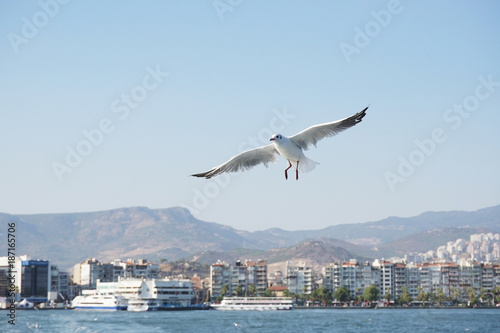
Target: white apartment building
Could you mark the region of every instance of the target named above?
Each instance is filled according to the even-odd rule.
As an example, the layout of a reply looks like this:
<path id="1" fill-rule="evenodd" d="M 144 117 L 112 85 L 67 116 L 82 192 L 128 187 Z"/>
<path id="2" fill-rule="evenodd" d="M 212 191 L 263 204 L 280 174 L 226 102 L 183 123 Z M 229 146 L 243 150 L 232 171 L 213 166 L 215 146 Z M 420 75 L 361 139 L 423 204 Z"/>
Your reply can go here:
<path id="1" fill-rule="evenodd" d="M 262 295 L 267 288 L 267 262 L 264 260 L 259 260 L 255 262 L 248 260 L 242 263 L 239 259 L 234 265 L 219 261 L 210 267 L 210 293 L 212 298 L 216 298 L 222 295 L 223 288 L 225 287 L 228 295 L 236 295 L 237 290 L 240 289 L 243 294 L 246 295 L 251 291 L 251 286 L 255 287 L 256 295 Z"/>
<path id="2" fill-rule="evenodd" d="M 307 266 L 305 262 L 301 262 L 295 266 L 291 262 L 287 262 L 286 267 L 286 284 L 289 291 L 295 294 L 311 294 L 313 290 L 314 283 L 313 278 L 313 271 L 311 266 Z"/>
<path id="3" fill-rule="evenodd" d="M 388 294 L 394 295 L 395 285 L 395 264 L 392 263 L 383 259 L 381 260 L 375 260 L 372 265 L 378 271 L 380 275 L 379 290 L 381 296 Z"/>

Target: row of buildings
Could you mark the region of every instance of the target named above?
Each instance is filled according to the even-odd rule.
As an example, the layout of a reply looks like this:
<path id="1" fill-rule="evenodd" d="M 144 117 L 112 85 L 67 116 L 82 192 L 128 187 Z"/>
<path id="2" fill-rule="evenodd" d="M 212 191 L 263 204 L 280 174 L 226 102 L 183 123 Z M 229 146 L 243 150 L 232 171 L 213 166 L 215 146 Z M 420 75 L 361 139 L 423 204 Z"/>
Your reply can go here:
<path id="1" fill-rule="evenodd" d="M 288 262 L 285 270 L 269 273 L 267 260 L 247 261 L 236 261 L 233 265 L 220 261 L 211 265 L 209 277 L 205 279 L 196 276 L 189 279 L 159 279 L 159 265 L 143 260 L 118 260 L 108 263 L 102 263 L 95 259 L 88 259 L 74 266 L 73 275 L 62 271 L 45 260 L 31 260 L 25 256 L 16 257 L 12 268 L 6 257 L 0 257 L 0 297 L 7 297 L 13 285 L 18 300 L 26 298 L 35 303 L 71 300 L 85 289 L 110 289 L 123 290 L 134 287 L 135 292 L 152 292 L 161 295 L 167 293 L 184 297 L 183 305 L 187 299 L 194 303 L 201 303 L 207 300 L 214 300 L 223 295 L 259 296 L 273 289 L 287 290 L 297 295 L 303 294 L 308 295 L 318 288 L 323 287 L 333 292 L 342 287 L 349 289 L 352 299 L 362 295 L 366 287 L 373 285 L 377 287 L 381 298 L 390 293 L 392 299 L 400 298 L 405 288 L 413 299 L 417 299 L 420 293 L 440 294 L 455 299 L 468 299 L 471 289 L 476 296 L 482 293 L 492 293 L 500 284 L 500 264 L 480 263 L 471 260 L 458 263 L 446 262 L 408 263 L 383 260 L 361 263 L 355 260 L 327 265 L 319 272 L 304 263 L 293 264 Z M 14 281 L 8 278 L 12 270 L 16 273 Z"/>
<path id="2" fill-rule="evenodd" d="M 53 301 L 69 301 L 86 289 L 96 289 L 99 283 L 115 283 L 126 280 L 154 280 L 158 278 L 159 269 L 158 264 L 149 262 L 145 259 L 122 261 L 118 260 L 108 263 L 99 262 L 96 258 L 87 259 L 80 263 L 75 265 L 73 269 L 73 274 L 59 270 L 57 266 L 46 260 L 32 260 L 25 256 L 17 256 L 13 262 L 8 260 L 8 257 L 0 257 L 0 298 L 5 298 L 9 296 L 11 291 L 14 290 L 18 301 L 22 299 L 27 299 L 31 302 L 42 303 Z"/>
<path id="3" fill-rule="evenodd" d="M 398 299 L 403 293 L 404 287 L 413 299 L 417 299 L 421 291 L 435 295 L 441 293 L 446 297 L 457 299 L 468 299 L 471 287 L 477 297 L 481 292 L 491 293 L 496 287 L 500 287 L 500 264 L 480 263 L 473 261 L 464 261 L 459 264 L 447 262 L 438 262 L 413 264 L 395 263 L 384 260 L 376 260 L 372 263 L 361 264 L 354 260 L 340 264 L 331 264 L 323 269 L 323 286 L 332 291 L 342 287 L 349 289 L 352 298 L 362 295 L 365 288 L 374 284 L 379 290 L 381 297 L 390 293 L 392 299 Z"/>
<path id="4" fill-rule="evenodd" d="M 47 260 L 31 260 L 26 256 L 15 257 L 14 261 L 8 259 L 8 257 L 0 257 L 0 298 L 4 298 L 9 296 L 13 291 L 17 298 L 29 298 L 35 301 L 46 301 L 48 297 L 57 297 L 59 293 L 68 292 L 68 274 L 58 271 L 57 267 L 51 266 Z"/>
<path id="5" fill-rule="evenodd" d="M 158 264 L 150 262 L 146 259 L 135 260 L 129 259 L 125 262 L 118 259 L 108 263 L 100 262 L 94 258 L 89 258 L 80 263 L 74 265 L 73 274 L 73 282 L 85 289 L 95 289 L 97 285 L 97 281 L 106 282 L 116 282 L 125 279 L 158 279 L 159 268 Z"/>
<path id="6" fill-rule="evenodd" d="M 414 264 L 396 263 L 381 259 L 362 264 L 355 260 L 342 263 L 334 263 L 322 268 L 321 276 L 305 263 L 294 265 L 289 261 L 286 266 L 286 272 L 276 272 L 270 276 L 262 273 L 267 271 L 267 262 L 261 259 L 255 263 L 251 261 L 239 262 L 234 265 L 219 261 L 211 266 L 210 273 L 210 294 L 213 299 L 225 295 L 262 295 L 268 287 L 282 286 L 295 294 L 311 294 L 316 288 L 324 287 L 332 293 L 343 286 L 348 289 L 353 299 L 363 294 L 365 288 L 372 285 L 377 286 L 381 299 L 390 293 L 392 300 L 401 297 L 404 287 L 413 299 L 417 299 L 421 291 L 432 294 L 442 293 L 447 297 L 459 299 L 468 299 L 471 287 L 477 297 L 481 292 L 491 293 L 496 287 L 500 287 L 500 264 L 480 263 L 473 261 L 465 261 L 460 264 L 439 262 Z"/>

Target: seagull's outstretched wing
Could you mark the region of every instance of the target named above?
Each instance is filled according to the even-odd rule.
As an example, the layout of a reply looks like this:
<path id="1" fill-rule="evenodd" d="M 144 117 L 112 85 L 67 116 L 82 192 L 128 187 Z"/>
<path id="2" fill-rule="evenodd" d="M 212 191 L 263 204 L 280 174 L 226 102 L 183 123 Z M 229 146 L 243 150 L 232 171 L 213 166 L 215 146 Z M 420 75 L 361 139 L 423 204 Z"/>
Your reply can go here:
<path id="1" fill-rule="evenodd" d="M 226 162 L 205 172 L 194 174 L 191 176 L 200 177 L 204 177 L 207 179 L 221 174 L 225 172 L 235 172 L 247 170 L 259 164 L 263 164 L 267 167 L 268 163 L 272 162 L 275 163 L 277 159 L 276 155 L 279 154 L 272 143 L 271 144 L 243 152 L 233 157 Z"/>
<path id="2" fill-rule="evenodd" d="M 297 134 L 289 138 L 295 143 L 295 144 L 305 150 L 306 150 L 312 145 L 316 146 L 316 143 L 320 140 L 326 137 L 330 137 L 335 135 L 359 123 L 366 114 L 367 106 L 366 108 L 352 116 L 336 121 L 328 123 L 320 124 L 312 126 Z"/>

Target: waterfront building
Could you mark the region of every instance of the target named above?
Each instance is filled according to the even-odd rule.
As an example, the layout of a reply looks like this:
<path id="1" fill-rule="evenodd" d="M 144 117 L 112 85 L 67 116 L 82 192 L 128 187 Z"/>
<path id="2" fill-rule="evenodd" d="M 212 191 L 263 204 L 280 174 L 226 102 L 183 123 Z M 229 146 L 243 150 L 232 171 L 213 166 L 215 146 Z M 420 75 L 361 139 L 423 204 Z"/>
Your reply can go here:
<path id="1" fill-rule="evenodd" d="M 412 299 L 416 300 L 418 296 L 420 284 L 421 284 L 419 268 L 416 264 L 411 263 L 406 265 L 406 269 L 407 283 L 406 282 L 407 291 Z"/>
<path id="2" fill-rule="evenodd" d="M 8 297 L 10 284 L 13 283 L 14 285 L 16 296 L 16 300 L 20 300 L 21 283 L 22 261 L 27 260 L 27 256 L 15 256 L 12 270 L 7 256 L 3 256 L 5 257 L 0 257 L 0 297 Z M 7 279 L 11 276 L 15 277 L 13 280 Z"/>
<path id="3" fill-rule="evenodd" d="M 255 271 L 256 276 L 255 277 L 255 284 L 257 292 L 257 295 L 261 295 L 267 290 L 268 286 L 268 280 L 267 278 L 268 274 L 268 270 L 267 261 L 265 260 L 259 259 L 256 264 Z"/>
<path id="4" fill-rule="evenodd" d="M 482 285 L 482 270 L 481 265 L 475 261 L 464 261 L 459 264 L 459 281 L 461 296 L 464 299 L 468 299 L 468 288 L 472 288 L 477 296 L 480 293 Z"/>
<path id="5" fill-rule="evenodd" d="M 403 287 L 407 287 L 408 281 L 407 271 L 405 265 L 401 263 L 397 263 L 395 264 L 394 265 L 394 288 L 392 293 L 393 297 L 393 299 L 397 299 L 402 296 L 403 291 Z"/>
<path id="6" fill-rule="evenodd" d="M 97 280 L 100 280 L 100 274 L 101 266 L 98 260 L 94 258 L 89 258 L 78 264 L 74 265 L 74 277 L 73 281 L 77 284 L 82 286 L 82 288 L 95 289 Z"/>
<path id="7" fill-rule="evenodd" d="M 390 294 L 394 297 L 395 283 L 395 264 L 392 263 L 383 259 L 378 261 L 378 259 L 373 262 L 372 266 L 378 270 L 380 279 L 378 286 L 381 297 L 385 295 Z"/>
<path id="8" fill-rule="evenodd" d="M 105 282 L 97 281 L 96 288 L 96 292 L 103 294 L 109 294 L 122 296 L 127 299 L 136 298 L 157 301 L 161 307 L 179 306 L 184 307 L 192 305 L 194 298 L 194 292 L 191 281 L 186 279 L 121 279 L 116 282 Z"/>
<path id="9" fill-rule="evenodd" d="M 486 263 L 482 265 L 482 271 L 481 278 L 482 276 L 481 288 L 485 290 L 485 291 L 489 293 L 490 292 L 494 289 L 494 271 L 493 264 L 489 263 Z"/>
<path id="10" fill-rule="evenodd" d="M 285 294 L 285 290 L 287 290 L 287 287 L 285 286 L 270 286 L 269 289 L 274 297 L 286 297 Z"/>
<path id="11" fill-rule="evenodd" d="M 220 296 L 223 296 L 223 288 L 227 289 L 231 286 L 232 276 L 232 271 L 229 264 L 219 260 L 214 264 L 210 265 L 210 294 L 211 298 L 215 299 Z M 228 290 L 226 292 L 230 295 L 232 291 Z"/>
<path id="12" fill-rule="evenodd" d="M 51 282 L 50 291 L 54 296 L 50 298 L 55 301 L 58 297 L 64 300 L 69 300 L 69 274 L 66 272 L 61 272 L 56 265 L 52 265 L 50 270 L 51 274 Z"/>
<path id="13" fill-rule="evenodd" d="M 225 291 L 225 295 L 240 296 L 248 295 L 254 291 L 257 294 L 253 296 L 259 296 L 263 294 L 267 288 L 267 261 L 258 259 L 257 263 L 247 259 L 244 263 L 239 260 L 234 265 L 230 265 L 224 262 L 218 261 L 210 266 L 210 292 L 211 298 L 215 299 L 220 296 L 223 296 L 223 292 Z"/>
<path id="14" fill-rule="evenodd" d="M 311 294 L 313 290 L 313 271 L 311 266 L 307 266 L 305 262 L 301 262 L 297 265 L 292 265 L 291 261 L 286 263 L 286 284 L 290 292 L 297 294 Z"/>
<path id="15" fill-rule="evenodd" d="M 368 262 L 363 265 L 359 264 L 354 258 L 349 261 L 341 264 L 331 263 L 329 266 L 323 267 L 323 286 L 333 293 L 339 288 L 345 287 L 350 291 L 351 299 L 355 299 L 356 297 L 361 296 L 365 288 L 371 285 L 375 285 L 378 289 L 380 282 L 380 275 L 379 270 L 375 268 Z"/>
<path id="16" fill-rule="evenodd" d="M 21 298 L 26 298 L 31 302 L 46 302 L 50 288 L 51 281 L 50 280 L 50 266 L 48 261 L 44 260 L 23 260 L 21 266 Z"/>
<path id="17" fill-rule="evenodd" d="M 237 260 L 234 266 L 231 266 L 232 275 L 231 280 L 231 288 L 232 293 L 236 296 L 242 296 L 246 294 L 249 290 L 251 285 L 255 286 L 256 282 L 255 277 L 255 263 L 251 261 L 247 261 L 243 264 L 240 260 Z M 241 295 L 237 295 L 237 290 L 240 290 Z"/>

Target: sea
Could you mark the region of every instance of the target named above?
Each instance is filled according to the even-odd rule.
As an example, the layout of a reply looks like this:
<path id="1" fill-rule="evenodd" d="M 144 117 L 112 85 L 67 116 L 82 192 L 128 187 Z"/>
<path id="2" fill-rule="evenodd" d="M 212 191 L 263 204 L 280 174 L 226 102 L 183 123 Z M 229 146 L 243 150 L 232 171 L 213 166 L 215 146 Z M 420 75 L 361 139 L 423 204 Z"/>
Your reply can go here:
<path id="1" fill-rule="evenodd" d="M 0 332 L 138 332 L 142 333 L 153 332 L 266 332 L 424 332 L 500 332 L 500 309 L 368 309 L 364 310 L 356 309 L 296 309 L 289 311 L 217 311 L 213 310 L 197 311 L 120 312 L 60 310 L 17 310 L 15 325 L 8 324 L 7 311 L 0 311 L 1 319 Z"/>

